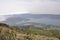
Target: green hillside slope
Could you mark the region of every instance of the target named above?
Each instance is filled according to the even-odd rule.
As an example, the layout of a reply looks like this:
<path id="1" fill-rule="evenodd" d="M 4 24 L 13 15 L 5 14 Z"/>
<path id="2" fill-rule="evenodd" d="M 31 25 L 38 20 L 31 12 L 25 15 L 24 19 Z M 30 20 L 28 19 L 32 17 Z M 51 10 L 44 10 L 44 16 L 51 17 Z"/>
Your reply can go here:
<path id="1" fill-rule="evenodd" d="M 43 30 L 40 30 L 38 31 L 38 30 L 33 30 L 33 29 L 30 29 L 25 31 L 15 28 L 14 27 L 12 28 L 12 27 L 0 26 L 0 40 L 59 40 L 56 37 L 52 37 L 52 36 L 46 36 L 46 35 L 42 35 L 43 33 L 46 33 Z M 47 34 L 49 34 L 48 32 Z M 42 33 L 42 34 L 41 33 Z"/>

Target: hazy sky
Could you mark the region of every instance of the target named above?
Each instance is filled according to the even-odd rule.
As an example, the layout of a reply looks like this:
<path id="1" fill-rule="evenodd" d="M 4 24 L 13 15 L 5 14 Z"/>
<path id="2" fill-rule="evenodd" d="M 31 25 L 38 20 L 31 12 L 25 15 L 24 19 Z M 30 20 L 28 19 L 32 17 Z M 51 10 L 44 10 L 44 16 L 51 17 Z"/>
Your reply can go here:
<path id="1" fill-rule="evenodd" d="M 24 13 L 37 13 L 46 14 L 44 13 L 51 14 L 60 14 L 60 0 L 0 0 L 0 15 L 15 14 L 19 13 L 17 14 L 21 13 L 19 14 Z"/>

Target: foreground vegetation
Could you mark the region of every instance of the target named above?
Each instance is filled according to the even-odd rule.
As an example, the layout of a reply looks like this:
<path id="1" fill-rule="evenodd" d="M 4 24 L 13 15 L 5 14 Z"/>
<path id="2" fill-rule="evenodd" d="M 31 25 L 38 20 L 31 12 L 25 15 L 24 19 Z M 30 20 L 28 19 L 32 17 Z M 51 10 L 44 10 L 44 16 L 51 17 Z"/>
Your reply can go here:
<path id="1" fill-rule="evenodd" d="M 51 30 L 53 29 L 49 30 L 51 29 L 48 30 L 40 28 L 32 27 L 30 25 L 25 27 L 20 27 L 20 28 L 13 26 L 15 27 L 11 27 L 5 24 L 1 25 L 0 23 L 0 40 L 60 40 L 60 30 L 55 29 Z"/>

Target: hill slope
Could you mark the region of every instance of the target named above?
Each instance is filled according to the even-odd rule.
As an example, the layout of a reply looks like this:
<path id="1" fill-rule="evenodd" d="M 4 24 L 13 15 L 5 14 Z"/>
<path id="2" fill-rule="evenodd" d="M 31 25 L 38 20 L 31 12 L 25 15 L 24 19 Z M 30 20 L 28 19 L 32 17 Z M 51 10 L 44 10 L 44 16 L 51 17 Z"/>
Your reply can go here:
<path id="1" fill-rule="evenodd" d="M 20 30 L 15 28 L 7 27 L 0 26 L 0 40 L 58 40 L 58 39 L 54 37 L 50 37 L 41 35 L 37 34 L 39 35 L 36 35 L 30 32 L 33 32 L 28 30 L 26 30 L 30 33 L 28 35 L 27 32 Z M 34 29 L 33 33 L 35 31 Z"/>

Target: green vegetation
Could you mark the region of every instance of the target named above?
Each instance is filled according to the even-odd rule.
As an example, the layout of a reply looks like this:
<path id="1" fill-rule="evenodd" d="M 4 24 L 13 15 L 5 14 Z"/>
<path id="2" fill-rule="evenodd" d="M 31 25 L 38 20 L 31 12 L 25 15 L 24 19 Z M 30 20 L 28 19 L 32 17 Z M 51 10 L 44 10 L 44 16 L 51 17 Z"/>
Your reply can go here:
<path id="1" fill-rule="evenodd" d="M 23 26 L 17 27 L 19 26 L 13 26 L 11 27 L 7 25 L 7 26 L 6 28 L 6 24 L 0 24 L 0 40 L 60 40 L 60 30 L 54 29 L 53 30 L 51 29 L 52 30 L 48 29 L 50 30 L 47 29 L 35 27 L 33 25 Z M 3 25 L 4 25 L 4 26 L 3 27 Z"/>

